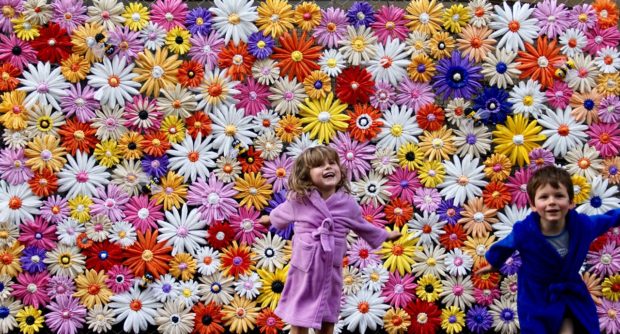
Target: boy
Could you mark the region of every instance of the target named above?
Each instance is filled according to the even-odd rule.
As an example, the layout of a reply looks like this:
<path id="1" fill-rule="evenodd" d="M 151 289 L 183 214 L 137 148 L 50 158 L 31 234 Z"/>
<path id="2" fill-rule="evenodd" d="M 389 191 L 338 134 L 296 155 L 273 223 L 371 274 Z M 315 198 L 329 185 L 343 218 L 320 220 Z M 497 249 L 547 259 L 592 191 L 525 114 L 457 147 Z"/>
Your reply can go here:
<path id="1" fill-rule="evenodd" d="M 591 242 L 610 228 L 620 224 L 620 209 L 611 211 L 603 215 L 589 216 L 575 212 L 573 203 L 574 193 L 570 175 L 563 169 L 553 166 L 547 166 L 537 171 L 528 183 L 527 188 L 532 213 L 522 221 L 516 223 L 508 236 L 492 246 L 485 255 L 490 265 L 480 269 L 476 274 L 485 274 L 499 267 L 518 249 L 523 263 L 518 272 L 518 314 L 522 333 L 548 334 L 567 333 L 600 333 L 596 308 L 587 288 L 579 273 L 588 251 Z"/>

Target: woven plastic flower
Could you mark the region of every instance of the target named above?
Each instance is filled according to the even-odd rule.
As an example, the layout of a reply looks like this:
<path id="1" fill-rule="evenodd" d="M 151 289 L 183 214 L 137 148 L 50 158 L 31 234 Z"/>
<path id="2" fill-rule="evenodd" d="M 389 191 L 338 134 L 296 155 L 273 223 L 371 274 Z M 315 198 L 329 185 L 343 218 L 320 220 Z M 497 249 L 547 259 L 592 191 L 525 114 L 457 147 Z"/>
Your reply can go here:
<path id="1" fill-rule="evenodd" d="M 279 38 L 281 47 L 274 47 L 274 52 L 271 58 L 279 61 L 278 66 L 281 70 L 281 75 L 287 75 L 290 80 L 294 77 L 302 83 L 306 76 L 314 70 L 319 70 L 318 60 L 321 55 L 321 47 L 314 45 L 314 37 L 308 38 L 304 31 L 300 37 L 294 29 L 292 35 L 288 32 Z"/>
<path id="2" fill-rule="evenodd" d="M 309 132 L 312 139 L 316 138 L 323 143 L 329 143 L 336 134 L 336 131 L 345 131 L 348 126 L 348 120 L 351 118 L 344 112 L 348 104 L 342 104 L 340 100 L 334 98 L 333 93 L 330 93 L 326 98 L 317 100 L 306 98 L 305 103 L 300 106 L 300 114 L 302 117 L 301 122 L 305 125 L 302 131 Z"/>
<path id="3" fill-rule="evenodd" d="M 347 326 L 347 330 L 352 331 L 359 330 L 360 333 L 364 334 L 367 329 L 374 331 L 383 323 L 382 319 L 389 307 L 384 301 L 378 292 L 373 292 L 366 290 L 361 290 L 358 294 L 350 295 L 346 298 L 341 312 L 343 317 L 343 323 Z"/>
<path id="4" fill-rule="evenodd" d="M 164 48 L 158 48 L 155 53 L 145 49 L 144 52 L 140 53 L 136 62 L 136 66 L 133 71 L 137 75 L 133 80 L 142 84 L 139 92 L 155 97 L 159 97 L 160 89 L 177 83 L 177 71 L 182 62 L 175 53 L 168 57 L 168 49 Z"/>
<path id="5" fill-rule="evenodd" d="M 127 257 L 124 264 L 130 268 L 136 276 L 140 277 L 147 272 L 157 278 L 168 271 L 169 267 L 169 261 L 173 258 L 170 254 L 172 247 L 166 246 L 164 242 L 157 242 L 158 231 L 147 230 L 146 234 L 139 232 L 137 234 L 138 241 L 132 246 L 126 249 Z"/>
<path id="6" fill-rule="evenodd" d="M 530 17 L 534 10 L 529 4 L 523 4 L 516 2 L 512 7 L 507 3 L 503 3 L 503 8 L 496 5 L 494 8 L 497 15 L 493 15 L 493 20 L 488 25 L 495 30 L 490 37 L 495 38 L 501 37 L 497 45 L 497 49 L 505 47 L 509 51 L 516 51 L 524 49 L 524 42 L 533 43 L 534 38 L 536 38 L 540 29 L 538 25 L 538 19 Z"/>
<path id="7" fill-rule="evenodd" d="M 470 99 L 478 89 L 482 88 L 481 81 L 483 77 L 481 73 L 481 67 L 477 66 L 467 57 L 462 57 L 461 53 L 455 50 L 452 53 L 450 58 L 441 59 L 436 67 L 437 73 L 434 78 L 433 87 L 436 91 L 436 95 L 441 96 L 445 99 L 452 97 Z"/>
<path id="8" fill-rule="evenodd" d="M 402 277 L 407 273 L 411 273 L 411 265 L 414 263 L 413 258 L 414 253 L 417 247 L 415 245 L 417 240 L 409 233 L 407 225 L 403 225 L 401 229 L 395 225 L 394 230 L 400 232 L 401 236 L 398 240 L 385 242 L 379 253 L 384 261 L 384 266 L 392 272 L 398 270 L 398 271 Z"/>
<path id="9" fill-rule="evenodd" d="M 261 173 L 256 174 L 252 172 L 253 173 L 244 173 L 243 178 L 237 177 L 235 186 L 232 188 L 240 192 L 234 196 L 236 199 L 240 199 L 239 205 L 248 207 L 253 206 L 258 210 L 261 210 L 268 205 L 268 201 L 272 194 L 272 186 L 266 182 L 266 180 L 262 177 Z"/>
<path id="10" fill-rule="evenodd" d="M 494 152 L 504 154 L 509 157 L 512 163 L 521 166 L 525 164 L 529 164 L 529 151 L 540 146 L 539 142 L 544 141 L 547 137 L 541 134 L 542 127 L 537 125 L 535 120 L 529 122 L 527 117 L 521 114 L 518 114 L 513 117 L 509 116 L 505 125 L 499 124 L 493 134 L 494 136 L 493 141 L 496 146 Z"/>
<path id="11" fill-rule="evenodd" d="M 281 0 L 268 0 L 261 3 L 257 10 L 258 14 L 258 19 L 256 20 L 256 24 L 261 32 L 265 35 L 270 35 L 274 38 L 277 38 L 283 34 L 294 29 L 293 22 L 293 17 L 294 13 L 291 6 L 287 1 Z"/>
<path id="12" fill-rule="evenodd" d="M 479 165 L 479 158 L 472 159 L 471 156 L 466 156 L 461 160 L 456 154 L 451 161 L 445 161 L 446 175 L 443 183 L 439 184 L 438 187 L 441 188 L 440 194 L 449 199 L 454 199 L 454 204 L 459 205 L 463 204 L 467 200 L 482 195 L 482 191 L 479 187 L 483 187 L 488 183 L 484 180 L 484 172 L 483 174 L 484 165 Z"/>
<path id="13" fill-rule="evenodd" d="M 240 41 L 247 42 L 249 35 L 259 30 L 254 23 L 258 16 L 252 1 L 240 0 L 214 0 L 214 7 L 210 7 L 209 10 L 213 14 L 212 21 L 212 26 L 218 32 L 220 36 L 224 36 L 224 43 L 227 44 L 232 38 L 233 44 L 238 44 Z"/>
<path id="14" fill-rule="evenodd" d="M 94 97 L 102 104 L 108 104 L 111 106 L 119 105 L 124 106 L 127 101 L 131 101 L 134 96 L 140 94 L 136 88 L 140 87 L 139 82 L 131 81 L 139 75 L 131 72 L 135 65 L 127 62 L 126 58 L 121 58 L 116 56 L 111 60 L 105 57 L 102 63 L 95 63 L 91 69 L 91 74 L 87 76 L 89 85 L 97 89 Z"/>
<path id="15" fill-rule="evenodd" d="M 529 43 L 525 44 L 525 51 L 519 51 L 517 61 L 521 63 L 516 68 L 522 71 L 519 77 L 521 79 L 530 78 L 539 81 L 545 89 L 553 85 L 555 68 L 554 64 L 562 62 L 565 58 L 560 52 L 560 48 L 557 47 L 557 40 L 548 41 L 547 37 L 539 37 L 536 42 L 536 46 Z"/>

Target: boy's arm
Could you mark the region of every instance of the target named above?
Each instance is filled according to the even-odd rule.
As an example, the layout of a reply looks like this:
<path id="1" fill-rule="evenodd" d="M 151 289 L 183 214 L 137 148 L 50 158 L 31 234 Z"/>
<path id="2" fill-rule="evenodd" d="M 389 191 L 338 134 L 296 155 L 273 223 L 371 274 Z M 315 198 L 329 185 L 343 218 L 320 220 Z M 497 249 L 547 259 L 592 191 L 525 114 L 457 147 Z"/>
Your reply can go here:
<path id="1" fill-rule="evenodd" d="M 592 224 L 591 229 L 593 230 L 595 238 L 604 233 L 611 228 L 614 227 L 620 226 L 620 209 L 615 209 L 600 215 L 596 215 L 590 216 L 590 219 Z"/>
<path id="2" fill-rule="evenodd" d="M 277 229 L 283 229 L 287 227 L 291 223 L 295 221 L 295 217 L 294 206 L 289 200 L 282 203 L 275 208 L 270 212 L 268 221 Z"/>
<path id="3" fill-rule="evenodd" d="M 493 268 L 498 269 L 502 266 L 507 259 L 513 254 L 516 249 L 513 231 L 510 234 L 503 239 L 492 245 L 485 255 L 486 259 Z"/>

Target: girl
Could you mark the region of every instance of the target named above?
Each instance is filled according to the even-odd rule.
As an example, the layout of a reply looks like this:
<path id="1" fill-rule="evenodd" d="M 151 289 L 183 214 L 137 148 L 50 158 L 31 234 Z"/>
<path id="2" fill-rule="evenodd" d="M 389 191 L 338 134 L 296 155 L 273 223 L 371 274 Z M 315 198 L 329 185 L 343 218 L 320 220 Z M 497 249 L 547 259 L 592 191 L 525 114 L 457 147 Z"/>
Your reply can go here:
<path id="1" fill-rule="evenodd" d="M 342 286 L 342 262 L 346 248 L 345 238 L 351 229 L 376 249 L 386 240 L 397 240 L 401 234 L 396 231 L 390 233 L 365 221 L 356 200 L 349 194 L 350 188 L 345 169 L 340 163 L 338 155 L 334 149 L 324 146 L 317 146 L 305 150 L 295 161 L 289 181 L 289 195 L 287 200 L 272 211 L 269 216 L 261 216 L 261 223 L 270 224 L 281 230 L 294 221 L 293 249 L 287 280 L 275 313 L 292 326 L 290 334 L 307 333 L 308 328 L 320 329 L 319 333 L 333 333 L 334 324 L 339 318 Z"/>

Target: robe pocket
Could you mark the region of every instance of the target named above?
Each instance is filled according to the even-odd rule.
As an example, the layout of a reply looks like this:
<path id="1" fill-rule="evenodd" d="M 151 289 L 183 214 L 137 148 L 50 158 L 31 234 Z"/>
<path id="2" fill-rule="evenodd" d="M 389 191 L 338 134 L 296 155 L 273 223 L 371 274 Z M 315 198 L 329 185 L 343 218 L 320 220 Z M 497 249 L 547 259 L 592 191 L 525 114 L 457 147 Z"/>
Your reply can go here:
<path id="1" fill-rule="evenodd" d="M 334 243 L 334 247 L 332 265 L 334 267 L 341 268 L 343 263 L 343 259 L 345 254 L 346 248 L 346 242 L 338 239 L 336 239 Z"/>
<path id="2" fill-rule="evenodd" d="M 308 272 L 313 262 L 318 245 L 317 243 L 307 243 L 300 239 L 296 239 L 295 242 L 299 244 L 299 245 L 293 248 L 300 251 L 293 251 L 292 254 L 290 264 L 294 267 L 304 272 Z"/>

